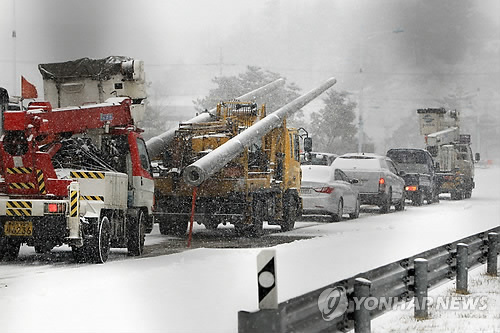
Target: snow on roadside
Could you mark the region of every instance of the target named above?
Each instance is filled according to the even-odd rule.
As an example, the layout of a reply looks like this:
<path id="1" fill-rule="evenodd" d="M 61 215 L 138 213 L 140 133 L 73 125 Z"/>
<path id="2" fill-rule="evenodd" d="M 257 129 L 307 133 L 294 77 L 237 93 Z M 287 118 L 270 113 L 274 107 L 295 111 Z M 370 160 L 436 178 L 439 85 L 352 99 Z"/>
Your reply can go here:
<path id="1" fill-rule="evenodd" d="M 484 265 L 469 271 L 468 290 L 469 294 L 463 295 L 455 293 L 456 282 L 449 282 L 429 291 L 428 295 L 433 303 L 429 307 L 429 318 L 424 320 L 417 320 L 413 318 L 414 310 L 412 306 L 401 307 L 372 320 L 372 333 L 401 332 L 450 332 L 500 332 L 500 278 L 486 275 L 486 269 Z"/>

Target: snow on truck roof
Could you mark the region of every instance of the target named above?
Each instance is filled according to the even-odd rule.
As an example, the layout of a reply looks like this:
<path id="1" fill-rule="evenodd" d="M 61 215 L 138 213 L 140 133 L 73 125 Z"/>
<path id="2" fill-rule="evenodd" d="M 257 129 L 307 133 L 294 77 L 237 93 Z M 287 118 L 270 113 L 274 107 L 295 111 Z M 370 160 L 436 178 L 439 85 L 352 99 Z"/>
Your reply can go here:
<path id="1" fill-rule="evenodd" d="M 58 63 L 39 64 L 38 67 L 41 74 L 44 80 L 57 80 L 86 77 L 94 79 L 107 79 L 114 75 L 118 74 L 122 72 L 122 63 L 134 60 L 133 58 L 122 56 L 111 56 L 101 59 L 97 59 L 83 58 L 75 60 Z"/>

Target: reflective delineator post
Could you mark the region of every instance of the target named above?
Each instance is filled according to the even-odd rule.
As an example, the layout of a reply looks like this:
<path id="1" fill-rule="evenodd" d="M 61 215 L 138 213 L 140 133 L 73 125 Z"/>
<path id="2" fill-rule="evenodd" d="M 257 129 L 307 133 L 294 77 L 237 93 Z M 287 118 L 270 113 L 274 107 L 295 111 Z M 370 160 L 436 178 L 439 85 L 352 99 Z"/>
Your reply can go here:
<path id="1" fill-rule="evenodd" d="M 491 276 L 498 276 L 498 237 L 499 233 L 492 232 L 488 234 L 488 243 L 487 266 L 487 274 Z"/>
<path id="2" fill-rule="evenodd" d="M 278 307 L 277 289 L 276 280 L 276 255 L 275 250 L 270 249 L 266 250 L 262 250 L 257 257 L 257 268 L 258 290 L 259 309 L 277 309 Z"/>
<path id="3" fill-rule="evenodd" d="M 428 294 L 428 260 L 421 258 L 417 258 L 414 261 L 415 278 L 414 276 L 415 285 L 414 308 L 414 317 L 417 319 L 424 319 L 428 318 L 427 298 Z"/>
<path id="4" fill-rule="evenodd" d="M 355 333 L 371 333 L 371 319 L 370 310 L 367 309 L 366 305 L 366 299 L 370 296 L 371 281 L 363 278 L 356 278 L 354 282 L 354 297 L 358 300 L 365 300 L 365 301 L 361 302 L 354 302 L 359 305 L 359 309 L 357 306 L 354 310 L 354 329 Z"/>
<path id="5" fill-rule="evenodd" d="M 467 288 L 468 290 L 468 245 L 463 243 L 457 244 L 457 249 L 456 266 L 457 270 L 456 279 L 456 293 L 466 294 L 468 293 Z"/>

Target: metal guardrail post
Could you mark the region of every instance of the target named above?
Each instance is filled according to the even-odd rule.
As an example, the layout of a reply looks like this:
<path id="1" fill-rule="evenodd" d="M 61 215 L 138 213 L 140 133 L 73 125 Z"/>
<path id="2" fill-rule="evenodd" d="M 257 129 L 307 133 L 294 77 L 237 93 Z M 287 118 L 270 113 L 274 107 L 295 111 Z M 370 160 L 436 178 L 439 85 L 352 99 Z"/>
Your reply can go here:
<path id="1" fill-rule="evenodd" d="M 371 333 L 371 319 L 370 312 L 366 305 L 366 299 L 370 297 L 370 293 L 371 281 L 363 278 L 356 278 L 354 282 L 354 297 L 357 299 L 356 306 L 354 310 L 354 329 L 355 333 Z"/>
<path id="2" fill-rule="evenodd" d="M 418 258 L 414 260 L 415 278 L 414 276 L 415 286 L 414 309 L 414 317 L 418 319 L 424 319 L 428 318 L 427 298 L 428 292 L 428 260 L 422 258 Z"/>
<path id="3" fill-rule="evenodd" d="M 498 261 L 498 235 L 500 234 L 493 232 L 489 233 L 488 234 L 488 244 L 487 267 L 487 274 L 493 276 L 498 276 L 498 265 L 497 267 Z"/>
<path id="4" fill-rule="evenodd" d="M 456 280 L 456 293 L 466 294 L 468 293 L 467 288 L 468 290 L 468 245 L 460 242 L 457 246 L 457 250 L 456 265 L 457 269 Z"/>

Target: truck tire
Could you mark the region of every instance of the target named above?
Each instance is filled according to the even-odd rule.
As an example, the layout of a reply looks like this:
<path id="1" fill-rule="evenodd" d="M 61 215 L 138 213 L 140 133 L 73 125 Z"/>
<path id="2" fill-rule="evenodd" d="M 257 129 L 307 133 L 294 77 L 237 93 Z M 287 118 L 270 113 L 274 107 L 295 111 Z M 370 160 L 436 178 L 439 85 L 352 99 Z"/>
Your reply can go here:
<path id="1" fill-rule="evenodd" d="M 0 260 L 11 261 L 17 259 L 20 250 L 21 242 L 20 242 L 15 239 L 3 236 L 3 235 L 4 234 L 0 235 Z"/>
<path id="2" fill-rule="evenodd" d="M 414 196 L 412 202 L 414 206 L 422 206 L 424 202 L 424 197 L 422 192 L 416 192 L 418 193 L 414 193 Z"/>
<path id="3" fill-rule="evenodd" d="M 340 198 L 337 209 L 337 213 L 335 213 L 331 214 L 332 221 L 335 222 L 339 222 L 342 220 L 343 212 L 343 202 L 342 198 Z"/>
<path id="4" fill-rule="evenodd" d="M 288 193 L 290 194 L 285 194 L 284 200 L 283 215 L 283 220 L 281 226 L 281 230 L 284 232 L 293 230 L 296 221 L 298 216 L 298 201 L 293 193 Z"/>
<path id="5" fill-rule="evenodd" d="M 385 197 L 383 201 L 379 207 L 380 207 L 379 212 L 383 214 L 388 213 L 389 213 L 391 205 L 392 205 L 392 191 L 390 188 L 389 191 L 387 195 Z"/>
<path id="6" fill-rule="evenodd" d="M 146 219 L 145 215 L 142 210 L 138 210 L 138 211 L 129 217 L 128 230 L 128 238 L 127 247 L 129 256 L 138 256 L 142 255 L 145 241 Z"/>
<path id="7" fill-rule="evenodd" d="M 88 239 L 87 244 L 82 250 L 85 251 L 85 247 L 89 248 L 88 249 L 88 254 L 92 262 L 97 263 L 104 263 L 108 260 L 111 243 L 111 225 L 107 217 L 105 216 L 98 221 L 95 232 L 94 237 Z"/>
<path id="8" fill-rule="evenodd" d="M 349 213 L 350 220 L 351 219 L 355 219 L 359 217 L 360 211 L 360 200 L 359 195 L 356 199 L 356 204 L 355 211 L 353 213 Z"/>

